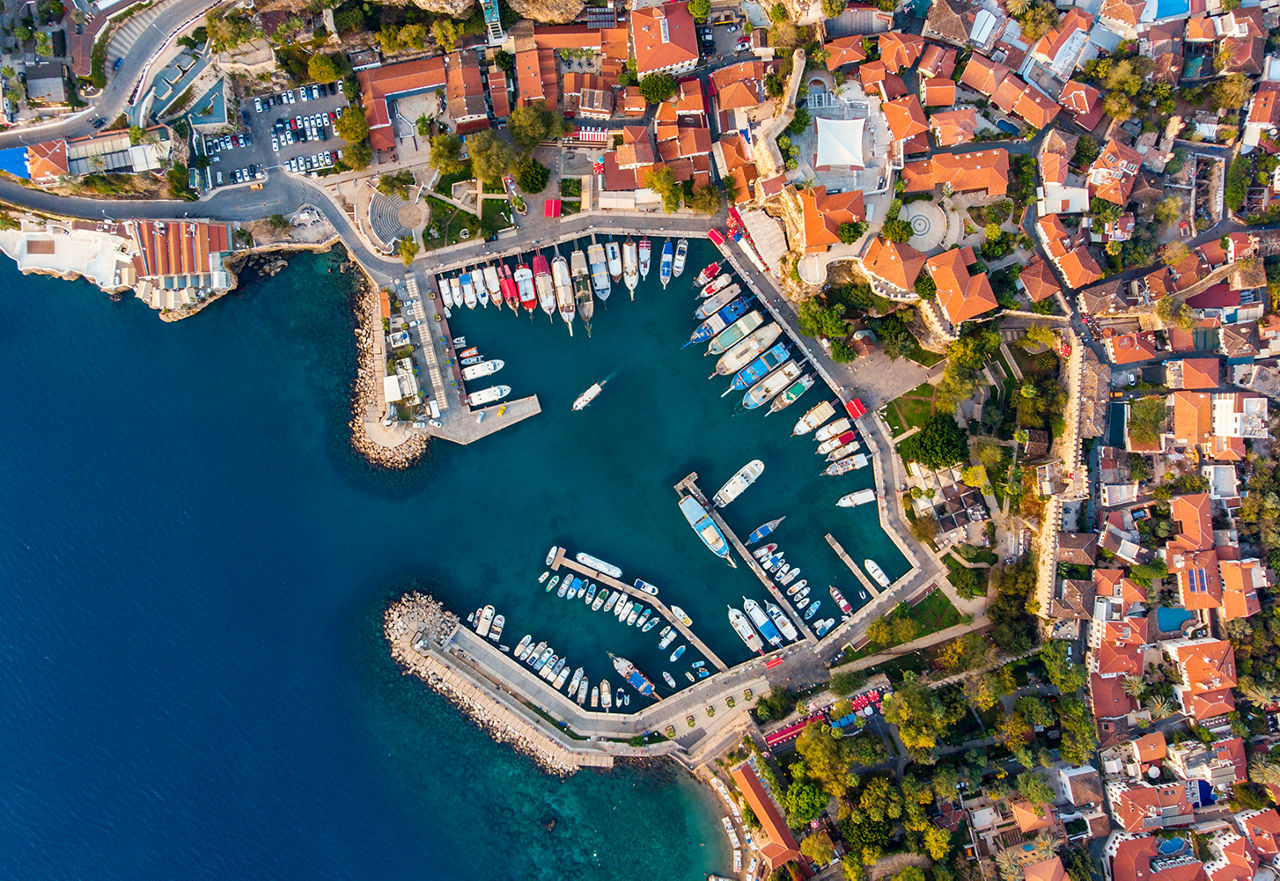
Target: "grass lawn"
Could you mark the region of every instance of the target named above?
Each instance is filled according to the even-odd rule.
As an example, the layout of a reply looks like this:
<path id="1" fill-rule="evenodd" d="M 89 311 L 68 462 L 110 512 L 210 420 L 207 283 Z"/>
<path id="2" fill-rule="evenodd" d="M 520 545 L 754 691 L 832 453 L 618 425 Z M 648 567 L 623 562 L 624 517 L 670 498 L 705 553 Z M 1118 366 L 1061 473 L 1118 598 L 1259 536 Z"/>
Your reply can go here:
<path id="1" fill-rule="evenodd" d="M 887 618 L 890 623 L 905 618 L 915 622 L 915 639 L 961 623 L 963 617 L 943 592 L 935 590 L 931 595 L 913 607 L 903 602 L 891 612 Z M 867 657 L 892 647 L 893 644 L 885 646 L 870 643 L 855 651 L 846 651 L 839 663 Z"/>
<path id="2" fill-rule="evenodd" d="M 947 356 L 926 350 L 917 345 L 912 353 L 907 355 L 908 359 L 913 361 L 926 367 L 932 367 Z"/>
<path id="3" fill-rule="evenodd" d="M 890 402 L 886 409 L 887 421 L 896 436 L 913 427 L 922 427 L 933 413 L 934 387 L 928 383 L 924 383 Z"/>
<path id="4" fill-rule="evenodd" d="M 561 203 L 562 216 L 568 216 L 577 213 L 581 210 L 581 200 L 575 199 L 564 199 Z"/>
<path id="5" fill-rule="evenodd" d="M 948 580 L 962 597 L 972 597 L 976 595 L 985 595 L 989 574 L 986 569 L 971 569 L 965 566 L 949 552 L 941 558 L 948 570 Z"/>
<path id="6" fill-rule="evenodd" d="M 506 200 L 484 199 L 481 218 L 481 234 L 486 238 L 493 236 L 500 230 L 510 226 L 510 222 L 505 218 L 510 206 Z"/>
<path id="7" fill-rule="evenodd" d="M 430 210 L 430 217 L 423 233 L 423 241 L 425 248 L 429 250 L 447 245 L 455 244 L 464 240 L 460 230 L 469 230 L 469 238 L 477 236 L 481 227 L 480 219 L 469 213 L 437 198 L 428 195 L 427 200 Z"/>
<path id="8" fill-rule="evenodd" d="M 454 174 L 448 175 L 442 175 L 434 187 L 435 192 L 445 196 L 452 197 L 453 184 L 471 179 L 471 168 L 470 161 L 466 160 L 462 170 Z"/>

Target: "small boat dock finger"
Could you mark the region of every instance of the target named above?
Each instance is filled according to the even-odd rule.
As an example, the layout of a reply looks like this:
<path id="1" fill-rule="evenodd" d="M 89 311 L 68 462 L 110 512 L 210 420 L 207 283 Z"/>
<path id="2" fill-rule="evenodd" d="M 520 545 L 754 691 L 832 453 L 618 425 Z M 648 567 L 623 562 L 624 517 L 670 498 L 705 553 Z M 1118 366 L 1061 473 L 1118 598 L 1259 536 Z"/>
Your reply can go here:
<path id="1" fill-rule="evenodd" d="M 872 598 L 880 596 L 880 589 L 866 576 L 862 570 L 847 553 L 839 542 L 832 534 L 828 533 L 825 537 L 828 543 L 842 561 L 858 579 Z"/>
<path id="2" fill-rule="evenodd" d="M 567 556 L 564 548 L 559 548 L 551 564 L 551 569 L 556 572 L 562 567 L 572 570 L 588 579 L 607 586 L 651 605 L 678 631 L 719 671 L 729 670 L 728 666 L 687 626 L 672 613 L 668 607 L 655 596 L 624 583 L 613 577 L 583 564 Z"/>
<path id="3" fill-rule="evenodd" d="M 800 630 L 810 647 L 817 647 L 818 639 L 803 618 L 795 611 L 784 592 L 760 565 L 754 556 L 731 529 L 717 510 L 712 507 L 697 484 L 698 473 L 692 472 L 673 487 L 678 494 L 694 496 L 706 509 L 709 515 L 751 570 L 768 590 L 773 599 Z"/>

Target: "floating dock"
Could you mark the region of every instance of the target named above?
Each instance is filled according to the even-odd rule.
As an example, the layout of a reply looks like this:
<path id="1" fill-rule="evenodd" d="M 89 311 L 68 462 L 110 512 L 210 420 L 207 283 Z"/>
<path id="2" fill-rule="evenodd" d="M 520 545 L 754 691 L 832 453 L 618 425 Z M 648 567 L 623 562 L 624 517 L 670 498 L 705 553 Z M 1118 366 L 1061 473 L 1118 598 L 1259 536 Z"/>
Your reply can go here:
<path id="1" fill-rule="evenodd" d="M 716 509 L 712 507 L 696 483 L 698 475 L 694 472 L 689 474 L 674 486 L 677 493 L 691 495 L 699 501 L 736 551 L 769 592 L 774 600 L 797 628 L 807 643 L 812 647 L 817 645 L 818 640 L 808 625 L 792 606 L 785 594 L 758 562 L 750 551 L 738 538 L 723 519 Z"/>
<path id="2" fill-rule="evenodd" d="M 563 566 L 589 579 L 652 605 L 671 625 L 719 671 L 729 670 L 728 666 L 686 625 L 672 614 L 669 608 L 653 595 L 626 584 L 604 573 L 599 572 L 567 556 L 565 548 L 559 548 L 550 568 L 557 571 Z"/>
<path id="3" fill-rule="evenodd" d="M 880 589 L 869 579 L 832 534 L 828 533 L 825 537 L 828 543 L 843 562 L 857 578 L 873 598 L 880 596 Z"/>

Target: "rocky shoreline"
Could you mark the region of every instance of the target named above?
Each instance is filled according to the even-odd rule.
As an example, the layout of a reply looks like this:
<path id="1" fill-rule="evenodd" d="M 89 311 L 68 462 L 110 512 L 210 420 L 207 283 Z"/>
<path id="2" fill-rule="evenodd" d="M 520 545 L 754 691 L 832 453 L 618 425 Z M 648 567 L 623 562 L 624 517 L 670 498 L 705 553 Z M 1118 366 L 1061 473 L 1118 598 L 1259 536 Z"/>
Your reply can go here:
<path id="1" fill-rule="evenodd" d="M 458 625 L 458 618 L 430 596 L 415 591 L 403 595 L 389 606 L 384 615 L 384 632 L 394 659 L 406 675 L 416 676 L 448 700 L 473 722 L 499 743 L 505 743 L 529 757 L 547 773 L 566 778 L 576 772 L 579 766 L 572 753 L 535 729 L 494 698 L 460 677 L 430 651 L 439 650 Z"/>
<path id="2" fill-rule="evenodd" d="M 355 294 L 357 369 L 352 388 L 352 417 L 349 423 L 352 434 L 352 446 L 370 465 L 388 470 L 406 470 L 419 462 L 428 449 L 428 440 L 425 435 L 413 434 L 397 446 L 389 447 L 377 442 L 370 436 L 366 427 L 367 414 L 381 399 L 381 383 L 385 373 L 385 366 L 378 357 L 374 345 L 374 334 L 381 332 L 381 318 L 377 284 L 360 268 L 359 290 Z"/>

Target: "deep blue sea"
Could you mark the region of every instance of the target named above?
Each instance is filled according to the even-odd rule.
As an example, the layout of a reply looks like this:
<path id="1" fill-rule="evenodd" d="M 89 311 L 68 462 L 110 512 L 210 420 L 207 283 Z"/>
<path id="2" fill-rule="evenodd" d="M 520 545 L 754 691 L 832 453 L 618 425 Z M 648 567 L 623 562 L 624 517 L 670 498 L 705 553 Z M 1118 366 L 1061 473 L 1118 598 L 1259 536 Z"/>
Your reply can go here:
<path id="1" fill-rule="evenodd" d="M 91 285 L 21 276 L 7 259 L 0 262 L 0 569 L 0 876 L 14 878 L 451 878 L 697 879 L 730 866 L 714 800 L 669 764 L 554 780 L 485 735 L 390 661 L 381 634 L 381 610 L 414 578 L 461 612 L 490 601 L 508 614 L 506 642 L 528 633 L 554 641 L 598 678 L 608 673 L 603 649 L 624 650 L 656 677 L 661 661 L 652 638 L 542 593 L 535 580 L 552 541 L 597 554 L 656 584 L 689 611 L 703 637 L 732 663 L 747 655 L 724 619 L 724 605 L 760 588 L 743 569 L 732 572 L 703 548 L 675 511 L 674 481 L 696 468 L 709 494 L 748 458 L 762 456 L 767 474 L 725 513 L 743 534 L 764 519 L 787 514 L 779 539 L 820 581 L 842 577 L 821 535 L 833 530 L 856 558 L 875 555 L 892 578 L 906 567 L 870 515 L 831 507 L 837 495 L 870 484 L 870 470 L 821 484 L 811 442 L 790 438 L 790 425 L 817 394 L 778 417 L 739 413 L 706 377 L 713 360 L 678 345 L 692 327 L 688 287 L 701 262 L 694 255 L 681 292 L 620 294 L 597 314 L 595 334 L 569 339 L 561 325 L 492 312 L 461 317 L 455 329 L 509 365 L 496 379 L 543 398 L 544 414 L 468 449 L 444 446 L 407 474 L 375 473 L 350 451 L 347 424 L 355 352 L 347 277 L 329 274 L 339 256 L 299 256 L 277 278 L 250 283 L 193 319 L 168 325 L 134 299 L 115 304 Z M 586 385 L 613 369 L 619 374 L 596 405 L 572 421 L 567 405 Z"/>

